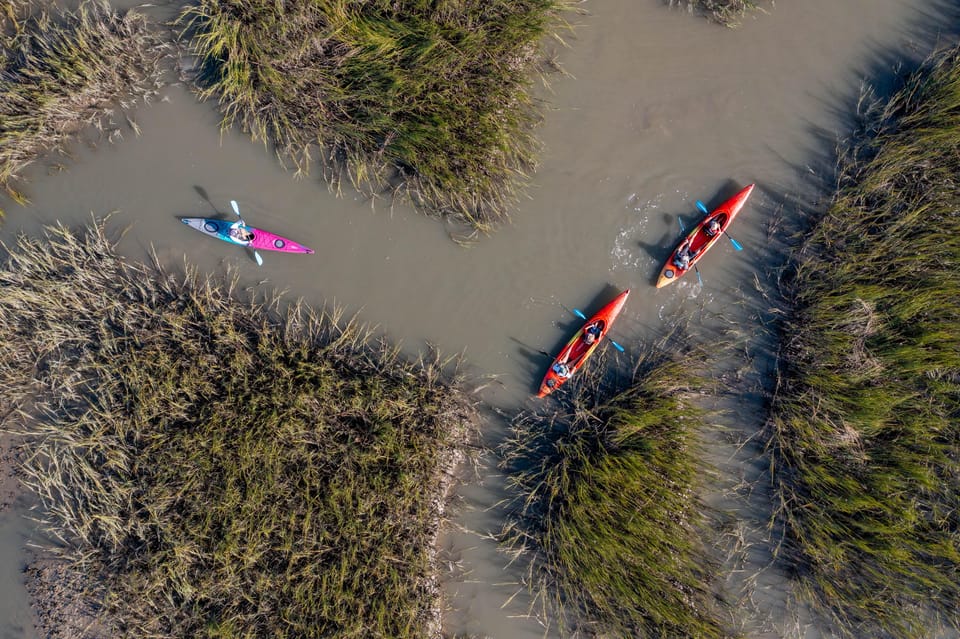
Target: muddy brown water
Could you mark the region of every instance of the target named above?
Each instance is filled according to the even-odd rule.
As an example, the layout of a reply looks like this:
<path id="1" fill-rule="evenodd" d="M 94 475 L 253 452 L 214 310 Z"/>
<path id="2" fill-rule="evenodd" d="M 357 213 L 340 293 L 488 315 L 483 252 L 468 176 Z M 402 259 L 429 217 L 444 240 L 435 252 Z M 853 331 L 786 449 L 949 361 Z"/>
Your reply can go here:
<path id="1" fill-rule="evenodd" d="M 340 304 L 413 353 L 435 344 L 444 353 L 463 352 L 470 372 L 490 382 L 483 398 L 508 412 L 534 407 L 532 396 L 548 362 L 538 351 L 557 349 L 576 322 L 567 309 L 594 310 L 623 287 L 634 290 L 613 337 L 635 352 L 660 336 L 677 317 L 718 314 L 746 325 L 761 320 L 767 302 L 753 285 L 754 275 L 766 288 L 770 269 L 783 260 L 782 243 L 767 238 L 772 218 L 795 215 L 820 195 L 811 185 L 830 173 L 836 141 L 848 134 L 862 81 L 889 83 L 898 62 L 927 55 L 944 31 L 952 3 L 929 0 L 783 0 L 746 19 L 740 29 L 724 29 L 653 0 L 609 0 L 579 5 L 587 11 L 557 56 L 571 77 L 553 76 L 541 95 L 547 106 L 539 135 L 545 145 L 541 165 L 509 226 L 465 249 L 449 240 L 445 226 L 402 207 L 370 201 L 345 188 L 342 198 L 330 194 L 316 176 L 295 180 L 265 148 L 235 131 L 221 136 L 213 104 L 198 103 L 183 85 L 167 86 L 156 101 L 129 113 L 143 132 L 139 136 L 118 116 L 119 143 L 75 144 L 68 155 L 45 158 L 27 171 L 28 208 L 3 201 L 7 214 L 0 235 L 4 241 L 57 220 L 76 225 L 112 211 L 114 228 L 130 227 L 120 246 L 125 255 L 142 260 L 152 248 L 164 264 L 179 269 L 185 258 L 206 272 L 236 265 L 244 283 L 258 291 L 279 288 L 314 305 Z M 757 391 L 769 369 L 745 339 L 742 360 L 727 363 L 755 380 L 734 403 L 729 436 L 711 441 L 706 455 L 723 471 L 707 500 L 736 514 L 744 544 L 723 587 L 736 604 L 736 623 L 751 637 L 825 637 L 811 618 L 788 603 L 786 569 L 770 561 L 769 496 L 754 488 L 762 463 L 745 443 L 762 421 Z M 486 536 L 501 524 L 502 477 L 486 461 L 460 490 L 461 504 L 442 546 L 456 576 L 447 582 L 446 631 L 492 637 L 555 637 L 556 625 L 529 612 L 530 600 L 516 593 L 521 574 Z M 679 234 L 677 219 L 696 220 L 695 200 L 715 204 L 751 181 L 759 186 L 730 231 L 746 250 L 720 244 L 700 263 L 703 285 L 692 275 L 658 291 L 651 283 Z M 34 535 L 21 507 L 0 512 L 0 638 L 33 637 L 20 570 L 25 542 Z M 179 225 L 177 215 L 230 215 L 229 200 L 237 200 L 247 222 L 299 240 L 318 251 L 312 257 L 264 253 L 261 268 L 246 253 Z M 505 425 L 491 418 L 484 435 L 496 443 Z"/>

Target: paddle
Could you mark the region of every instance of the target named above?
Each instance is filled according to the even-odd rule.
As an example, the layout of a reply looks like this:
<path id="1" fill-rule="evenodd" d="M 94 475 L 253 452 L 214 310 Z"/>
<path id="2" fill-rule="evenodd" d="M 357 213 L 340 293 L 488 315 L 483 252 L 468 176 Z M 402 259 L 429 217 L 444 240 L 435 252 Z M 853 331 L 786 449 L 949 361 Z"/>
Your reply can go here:
<path id="1" fill-rule="evenodd" d="M 625 348 L 613 340 L 608 338 L 611 343 L 615 348 L 621 352 L 624 352 Z M 573 313 L 580 318 L 586 321 L 588 318 L 578 309 L 574 308 Z"/>
<path id="2" fill-rule="evenodd" d="M 698 281 L 701 286 L 703 285 L 702 278 L 698 268 L 695 263 L 693 266 L 698 278 Z M 685 227 L 681 219 L 678 215 L 678 222 L 681 228 L 681 232 L 685 232 Z M 698 204 L 703 204 L 698 201 Z"/>
<path id="3" fill-rule="evenodd" d="M 245 223 L 242 218 L 239 209 L 237 202 L 231 199 L 230 203 L 233 209 L 241 223 L 245 226 Z M 253 253 L 257 263 L 260 267 L 264 264 L 262 258 L 256 249 L 253 249 Z"/>
<path id="4" fill-rule="evenodd" d="M 730 239 L 735 250 L 740 251 L 744 248 L 733 238 L 724 230 L 723 233 L 725 235 Z M 705 214 L 709 214 L 708 210 L 704 204 L 701 201 L 697 200 L 696 205 L 699 210 Z"/>

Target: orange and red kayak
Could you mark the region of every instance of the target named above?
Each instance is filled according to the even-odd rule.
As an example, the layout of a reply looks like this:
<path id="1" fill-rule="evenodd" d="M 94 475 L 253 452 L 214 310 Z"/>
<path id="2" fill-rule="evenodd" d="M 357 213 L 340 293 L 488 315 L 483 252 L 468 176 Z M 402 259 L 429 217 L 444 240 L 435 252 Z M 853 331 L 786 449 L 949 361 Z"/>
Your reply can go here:
<path id="1" fill-rule="evenodd" d="M 612 325 L 624 306 L 630 291 L 624 291 L 587 320 L 560 352 L 543 379 L 537 396 L 542 398 L 556 390 L 578 370 L 595 350 Z M 588 330 L 597 336 L 591 344 L 587 344 L 585 336 Z"/>
<path id="2" fill-rule="evenodd" d="M 678 279 L 688 271 L 693 269 L 695 265 L 706 252 L 719 240 L 743 206 L 754 188 L 755 184 L 750 184 L 704 217 L 702 221 L 687 234 L 674 250 L 661 270 L 656 286 L 660 288 Z M 706 229 L 715 218 L 719 222 L 720 227 L 718 232 L 711 236 Z M 689 261 L 684 268 L 678 261 L 678 257 L 682 250 L 689 255 Z"/>

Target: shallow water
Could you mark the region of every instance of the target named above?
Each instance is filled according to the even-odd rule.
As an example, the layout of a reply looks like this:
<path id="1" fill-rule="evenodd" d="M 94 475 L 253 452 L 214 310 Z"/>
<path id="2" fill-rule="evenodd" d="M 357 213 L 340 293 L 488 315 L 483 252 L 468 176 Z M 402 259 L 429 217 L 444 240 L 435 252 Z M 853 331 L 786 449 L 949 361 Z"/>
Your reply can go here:
<path id="1" fill-rule="evenodd" d="M 634 290 L 613 337 L 633 351 L 658 338 L 682 314 L 691 313 L 695 323 L 717 314 L 746 325 L 763 319 L 767 303 L 753 286 L 754 275 L 766 292 L 770 269 L 783 261 L 783 242 L 768 239 L 771 219 L 794 218 L 820 196 L 812 185 L 829 176 L 836 144 L 853 126 L 851 114 L 863 80 L 887 87 L 899 62 L 928 54 L 952 3 L 914 0 L 784 0 L 731 31 L 662 5 L 661 0 L 608 0 L 587 3 L 558 58 L 571 77 L 551 76 L 549 89 L 540 92 L 548 107 L 539 134 L 545 145 L 542 162 L 510 225 L 466 249 L 449 240 L 445 225 L 384 201 L 371 202 L 347 190 L 338 199 L 315 176 L 295 180 L 265 148 L 235 131 L 221 136 L 213 104 L 199 104 L 184 85 L 168 86 L 159 100 L 130 114 L 143 132 L 139 136 L 118 116 L 122 142 L 76 145 L 67 157 L 47 158 L 28 171 L 29 208 L 1 202 L 8 213 L 0 237 L 8 243 L 15 232 L 37 233 L 41 224 L 59 220 L 73 224 L 113 211 L 112 225 L 129 228 L 120 245 L 125 254 L 141 260 L 152 248 L 163 263 L 177 269 L 185 258 L 206 272 L 236 265 L 246 285 L 266 291 L 275 286 L 316 305 L 339 303 L 414 353 L 432 343 L 446 353 L 464 352 L 471 373 L 490 382 L 483 397 L 508 412 L 535 406 L 531 397 L 548 362 L 538 351 L 554 351 L 577 322 L 567 309 L 595 310 L 623 287 Z M 769 367 L 762 342 L 743 338 L 742 358 L 726 363 L 730 371 L 745 371 L 727 437 L 711 440 L 708 455 L 723 475 L 708 497 L 712 503 L 738 511 L 747 545 L 726 587 L 741 603 L 738 614 L 749 637 L 821 636 L 803 613 L 788 608 L 784 568 L 770 564 L 764 491 L 752 488 L 764 464 L 742 442 L 760 427 L 759 391 Z M 493 637 L 540 637 L 546 633 L 522 595 L 510 600 L 520 576 L 484 535 L 500 527 L 501 478 L 484 466 L 461 490 L 463 504 L 454 521 L 462 529 L 444 536 L 445 555 L 458 564 L 459 577 L 448 583 L 447 631 Z M 660 291 L 651 284 L 678 235 L 677 217 L 695 221 L 697 198 L 712 206 L 751 181 L 759 186 L 730 230 L 745 251 L 720 243 L 700 264 L 703 286 L 691 275 Z M 263 253 L 264 265 L 258 268 L 248 254 L 177 224 L 176 216 L 230 214 L 230 199 L 237 200 L 247 222 L 303 242 L 317 251 L 312 257 Z M 26 637 L 23 585 L 11 578 L 0 580 L 0 637 Z M 0 567 L 9 578 L 26 532 L 16 511 L 0 513 Z M 484 434 L 492 444 L 502 435 L 503 424 L 492 418 Z"/>

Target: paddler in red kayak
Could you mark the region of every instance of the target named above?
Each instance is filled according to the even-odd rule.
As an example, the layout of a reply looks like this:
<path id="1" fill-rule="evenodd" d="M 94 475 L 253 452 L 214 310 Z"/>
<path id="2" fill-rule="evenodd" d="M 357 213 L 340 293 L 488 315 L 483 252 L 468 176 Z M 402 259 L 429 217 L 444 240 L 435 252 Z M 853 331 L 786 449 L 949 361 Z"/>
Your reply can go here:
<path id="1" fill-rule="evenodd" d="M 690 261 L 698 256 L 700 251 L 690 252 L 689 247 L 692 242 L 692 237 L 691 240 L 683 244 L 677 251 L 674 261 L 675 266 L 684 271 L 689 269 Z M 703 232 L 709 237 L 714 237 L 720 232 L 721 228 L 718 218 L 714 218 L 703 228 Z"/>
<path id="2" fill-rule="evenodd" d="M 602 334 L 602 321 L 597 321 L 584 328 L 582 339 L 585 345 L 589 348 Z M 561 362 L 556 362 L 553 367 L 554 372 L 559 376 L 566 379 L 572 376 L 578 362 L 569 363 L 566 361 Z M 583 356 L 583 352 L 577 358 L 578 361 Z"/>

